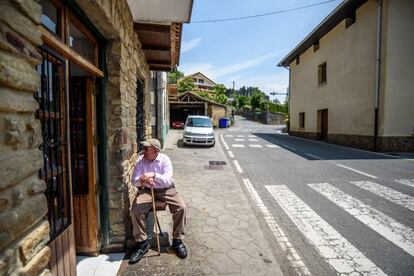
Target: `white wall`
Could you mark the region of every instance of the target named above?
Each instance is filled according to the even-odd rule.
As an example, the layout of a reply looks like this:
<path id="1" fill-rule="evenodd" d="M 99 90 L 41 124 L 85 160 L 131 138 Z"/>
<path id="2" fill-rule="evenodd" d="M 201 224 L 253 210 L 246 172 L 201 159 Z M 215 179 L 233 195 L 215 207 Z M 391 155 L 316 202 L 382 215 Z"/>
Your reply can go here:
<path id="1" fill-rule="evenodd" d="M 319 48 L 315 53 L 312 47 L 300 56 L 300 63 L 296 66 L 295 61 L 291 63 L 290 127 L 292 131 L 298 131 L 300 112 L 305 112 L 305 129 L 301 131 L 312 132 L 317 132 L 317 109 L 328 109 L 328 134 L 373 135 L 374 123 L 375 70 L 376 20 L 376 1 L 369 1 L 357 10 L 355 23 L 346 29 L 344 20 L 321 39 Z M 318 81 L 318 65 L 327 62 L 327 83 L 319 86 Z"/>
<path id="2" fill-rule="evenodd" d="M 414 35 L 414 0 L 390 0 L 384 2 L 384 11 L 386 15 L 384 19 L 384 24 L 386 33 L 384 39 L 383 53 L 385 58 L 382 64 L 383 68 L 382 95 L 385 105 L 382 106 L 383 118 L 383 123 L 379 134 L 383 136 L 410 136 L 414 135 Z"/>

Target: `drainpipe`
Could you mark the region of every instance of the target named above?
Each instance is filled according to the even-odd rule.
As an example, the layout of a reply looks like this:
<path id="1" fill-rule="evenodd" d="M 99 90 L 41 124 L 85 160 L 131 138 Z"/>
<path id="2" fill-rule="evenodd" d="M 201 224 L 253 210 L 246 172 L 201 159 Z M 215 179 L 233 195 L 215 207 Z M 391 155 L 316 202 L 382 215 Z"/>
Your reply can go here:
<path id="1" fill-rule="evenodd" d="M 380 76 L 381 72 L 380 68 L 381 64 L 381 36 L 382 14 L 382 0 L 378 0 L 377 5 L 377 26 L 376 55 L 376 67 L 375 94 L 375 108 L 374 129 L 374 151 L 377 151 L 378 135 L 378 115 L 379 105 L 380 83 Z"/>
<path id="2" fill-rule="evenodd" d="M 291 96 L 290 98 L 291 90 L 291 67 L 289 66 L 290 67 L 285 67 L 288 69 L 289 73 L 289 85 L 286 95 L 288 97 L 287 102 L 287 109 L 288 121 L 287 132 L 290 136 L 291 117 L 290 110 L 290 106 Z"/>

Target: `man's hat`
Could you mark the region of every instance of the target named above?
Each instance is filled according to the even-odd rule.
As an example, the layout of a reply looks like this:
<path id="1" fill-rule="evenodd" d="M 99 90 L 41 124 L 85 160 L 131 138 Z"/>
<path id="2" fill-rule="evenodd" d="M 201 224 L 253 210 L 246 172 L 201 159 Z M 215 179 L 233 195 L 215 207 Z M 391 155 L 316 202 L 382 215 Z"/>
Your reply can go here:
<path id="1" fill-rule="evenodd" d="M 152 146 L 158 149 L 162 148 L 161 147 L 161 145 L 159 141 L 159 140 L 152 138 L 149 139 L 145 141 L 140 142 L 140 144 L 142 144 L 144 146 L 148 147 Z"/>

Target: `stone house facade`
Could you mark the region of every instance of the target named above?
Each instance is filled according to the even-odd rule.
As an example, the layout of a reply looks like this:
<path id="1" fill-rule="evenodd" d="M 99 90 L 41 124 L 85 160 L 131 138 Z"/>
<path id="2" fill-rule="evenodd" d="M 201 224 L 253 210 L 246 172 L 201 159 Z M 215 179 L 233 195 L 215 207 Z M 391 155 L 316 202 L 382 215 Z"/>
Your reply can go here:
<path id="1" fill-rule="evenodd" d="M 135 192 L 130 183 L 129 174 L 138 153 L 138 141 L 151 136 L 150 92 L 150 70 L 168 71 L 178 65 L 182 24 L 189 21 L 193 1 L 171 1 L 165 5 L 149 5 L 139 6 L 141 2 L 121 0 L 106 1 L 88 0 L 84 1 L 70 0 L 5 0 L 0 3 L 0 163 L 0 260 L 0 274 L 45 275 L 62 273 L 76 275 L 75 252 L 92 255 L 102 252 L 124 251 L 130 238 L 129 206 Z M 147 37 L 160 37 L 166 45 L 148 45 Z M 169 5 L 181 5 L 180 14 L 173 14 Z M 150 13 L 164 8 L 162 13 Z"/>
<path id="2" fill-rule="evenodd" d="M 414 19 L 412 15 L 414 8 L 414 2 L 409 0 L 394 1 L 388 0 L 345 0 L 278 64 L 289 69 L 290 77 L 290 95 L 289 100 L 290 134 L 364 149 L 382 151 L 414 151 L 414 96 L 412 89 L 414 82 L 411 65 L 414 61 L 414 55 L 412 49 L 414 38 L 411 34 L 414 27 Z"/>

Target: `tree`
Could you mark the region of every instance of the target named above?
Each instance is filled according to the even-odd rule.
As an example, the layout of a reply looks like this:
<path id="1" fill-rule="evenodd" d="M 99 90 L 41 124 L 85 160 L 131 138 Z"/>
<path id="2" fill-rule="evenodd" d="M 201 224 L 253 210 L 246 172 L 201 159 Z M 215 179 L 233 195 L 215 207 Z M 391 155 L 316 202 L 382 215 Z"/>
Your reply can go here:
<path id="1" fill-rule="evenodd" d="M 247 105 L 247 104 L 249 100 L 250 99 L 246 96 L 238 96 L 237 101 L 238 106 L 240 109 Z"/>
<path id="2" fill-rule="evenodd" d="M 218 84 L 213 87 L 214 95 L 213 94 L 212 100 L 218 103 L 225 104 L 227 104 L 227 100 L 228 98 L 226 95 L 226 87 L 222 84 Z"/>
<path id="3" fill-rule="evenodd" d="M 168 83 L 171 84 L 176 84 L 178 80 L 184 77 L 184 73 L 178 70 L 174 70 L 174 71 L 168 73 Z"/>
<path id="4" fill-rule="evenodd" d="M 213 87 L 213 91 L 216 93 L 214 94 L 222 94 L 226 95 L 226 87 L 222 84 L 217 84 Z"/>
<path id="5" fill-rule="evenodd" d="M 213 101 L 214 101 L 221 104 L 227 104 L 227 99 L 228 99 L 226 95 L 224 94 L 226 93 L 223 93 L 219 94 L 215 94 L 213 97 Z"/>
<path id="6" fill-rule="evenodd" d="M 262 102 L 264 102 L 264 98 L 263 94 L 257 92 L 253 94 L 250 101 L 253 110 L 254 109 L 260 109 L 261 107 Z"/>
<path id="7" fill-rule="evenodd" d="M 235 95 L 234 96 L 232 103 L 231 101 L 231 106 L 235 108 L 236 110 L 238 106 L 238 98 L 241 96 Z"/>
<path id="8" fill-rule="evenodd" d="M 276 97 L 275 100 L 274 98 L 272 102 L 276 104 L 280 104 L 280 102 Z"/>
<path id="9" fill-rule="evenodd" d="M 177 90 L 179 94 L 189 91 L 190 91 L 194 90 L 195 86 L 193 80 L 190 78 L 186 78 L 178 82 Z"/>

